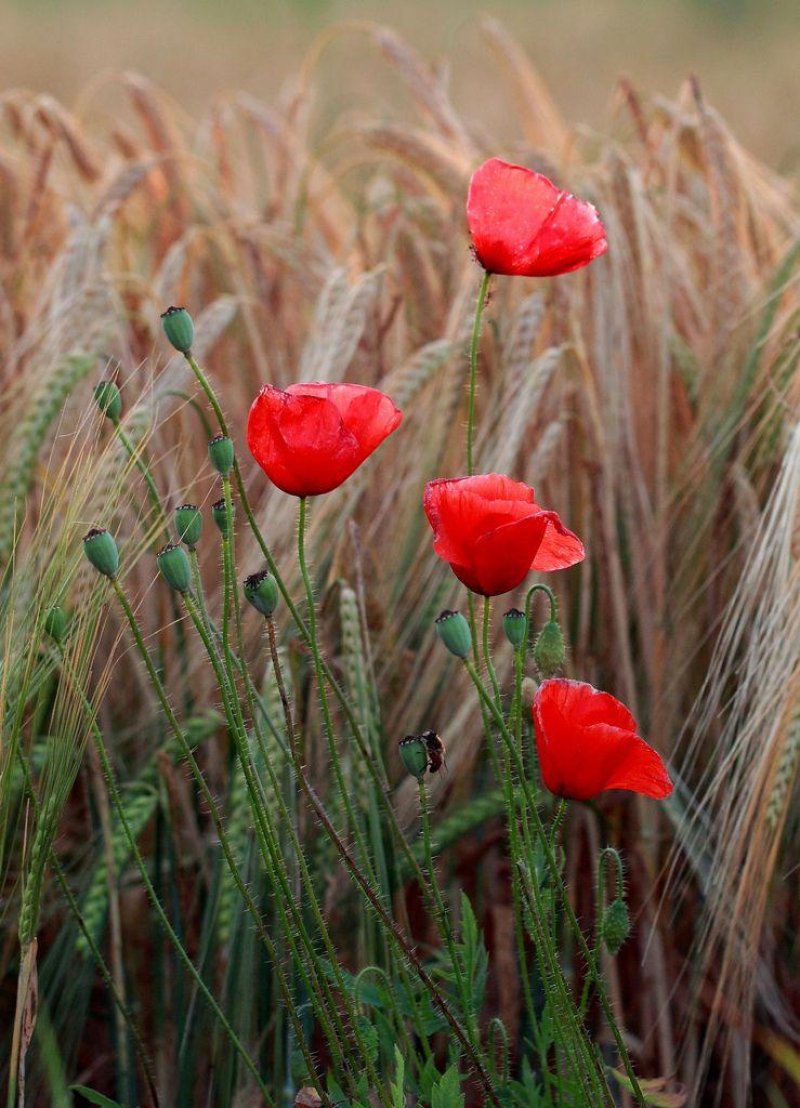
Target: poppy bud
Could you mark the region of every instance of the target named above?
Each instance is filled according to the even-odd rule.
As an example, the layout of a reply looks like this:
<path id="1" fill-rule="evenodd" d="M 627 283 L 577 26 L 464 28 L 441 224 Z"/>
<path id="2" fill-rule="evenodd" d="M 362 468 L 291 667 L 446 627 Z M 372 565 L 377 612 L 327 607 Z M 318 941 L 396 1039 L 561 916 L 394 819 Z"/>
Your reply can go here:
<path id="1" fill-rule="evenodd" d="M 173 543 L 169 543 L 160 550 L 156 556 L 157 566 L 159 571 L 166 582 L 173 590 L 182 593 L 189 592 L 191 583 L 191 570 L 188 557 L 183 547 Z"/>
<path id="2" fill-rule="evenodd" d="M 516 608 L 512 608 L 503 616 L 503 628 L 507 639 L 515 651 L 520 650 L 524 644 L 527 627 L 527 618 L 524 612 Z"/>
<path id="3" fill-rule="evenodd" d="M 185 504 L 175 508 L 174 519 L 176 531 L 180 540 L 191 550 L 195 548 L 199 540 L 202 527 L 202 515 L 198 507 L 192 504 Z"/>
<path id="4" fill-rule="evenodd" d="M 449 610 L 444 610 L 435 621 L 435 630 L 446 647 L 452 654 L 463 659 L 468 656 L 472 648 L 472 638 L 469 625 L 463 614 Z"/>
<path id="5" fill-rule="evenodd" d="M 428 767 L 429 760 L 426 742 L 422 736 L 410 735 L 401 740 L 399 744 L 400 757 L 407 772 L 419 780 L 423 777 Z"/>
<path id="6" fill-rule="evenodd" d="M 222 535 L 225 536 L 230 533 L 229 521 L 225 498 L 221 499 L 213 503 L 211 509 L 212 515 L 212 519 Z M 235 505 L 231 502 L 231 513 L 230 522 L 231 526 L 235 515 Z"/>
<path id="7" fill-rule="evenodd" d="M 246 578 L 243 583 L 244 594 L 249 603 L 259 612 L 267 618 L 271 617 L 277 607 L 279 596 L 277 582 L 269 571 L 263 570 Z"/>
<path id="8" fill-rule="evenodd" d="M 211 462 L 214 467 L 223 477 L 227 476 L 233 467 L 234 459 L 234 447 L 231 439 L 221 433 L 210 440 L 208 448 Z"/>
<path id="9" fill-rule="evenodd" d="M 119 419 L 122 411 L 122 401 L 120 389 L 114 381 L 101 381 L 95 386 L 93 394 L 95 402 L 100 412 L 104 415 L 115 424 Z"/>
<path id="10" fill-rule="evenodd" d="M 532 677 L 524 677 L 521 684 L 521 697 L 522 703 L 526 710 L 530 711 L 535 699 L 538 687 L 537 683 Z"/>
<path id="11" fill-rule="evenodd" d="M 56 644 L 60 644 L 63 640 L 69 623 L 69 617 L 66 611 L 60 606 L 53 606 L 46 611 L 43 622 L 44 630 Z"/>
<path id="12" fill-rule="evenodd" d="M 621 899 L 615 899 L 608 907 L 603 915 L 602 928 L 602 937 L 608 951 L 613 955 L 617 954 L 628 937 L 631 929 L 629 913 L 625 901 Z"/>
<path id="13" fill-rule="evenodd" d="M 194 325 L 191 317 L 184 307 L 170 306 L 161 316 L 162 327 L 168 340 L 177 351 L 186 354 L 190 352 L 194 336 Z"/>
<path id="14" fill-rule="evenodd" d="M 85 555 L 95 569 L 103 575 L 111 579 L 116 577 L 119 566 L 119 555 L 117 545 L 113 537 L 106 529 L 92 528 L 86 535 L 83 540 Z"/>
<path id="15" fill-rule="evenodd" d="M 551 677 L 559 671 L 563 666 L 565 658 L 565 645 L 563 635 L 558 621 L 550 620 L 543 627 L 536 641 L 533 652 L 534 661 L 541 675 L 545 678 Z"/>

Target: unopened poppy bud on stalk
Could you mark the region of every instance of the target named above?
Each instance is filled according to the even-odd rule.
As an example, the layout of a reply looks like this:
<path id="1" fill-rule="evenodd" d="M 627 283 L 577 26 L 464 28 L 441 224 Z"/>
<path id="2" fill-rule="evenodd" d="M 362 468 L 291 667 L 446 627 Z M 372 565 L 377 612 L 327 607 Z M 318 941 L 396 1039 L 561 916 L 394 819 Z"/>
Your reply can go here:
<path id="1" fill-rule="evenodd" d="M 120 389 L 114 381 L 101 381 L 95 386 L 93 394 L 98 410 L 114 423 L 118 422 L 122 411 L 122 401 Z"/>
<path id="2" fill-rule="evenodd" d="M 183 547 L 173 543 L 169 543 L 160 550 L 156 557 L 158 570 L 168 585 L 174 590 L 181 593 L 187 593 L 191 586 L 191 570 L 187 554 Z"/>
<path id="3" fill-rule="evenodd" d="M 429 763 L 428 749 L 424 737 L 416 735 L 409 735 L 399 742 L 400 757 L 407 772 L 419 780 L 424 776 Z"/>
<path id="4" fill-rule="evenodd" d="M 249 603 L 267 619 L 272 616 L 278 604 L 279 596 L 277 582 L 273 575 L 267 571 L 263 570 L 246 578 L 243 583 L 244 594 Z"/>
<path id="5" fill-rule="evenodd" d="M 444 610 L 435 621 L 435 630 L 446 647 L 453 655 L 464 659 L 470 654 L 472 647 L 472 639 L 469 625 L 463 614 L 449 610 Z"/>
<path id="6" fill-rule="evenodd" d="M 228 535 L 230 531 L 228 515 L 225 498 L 222 498 L 212 504 L 211 512 L 213 521 L 223 536 Z M 230 522 L 232 523 L 235 516 L 235 505 L 231 502 L 231 515 Z"/>
<path id="7" fill-rule="evenodd" d="M 603 915 L 602 926 L 602 934 L 603 940 L 610 954 L 616 955 L 629 936 L 631 927 L 628 909 L 624 900 L 617 898 L 610 904 Z"/>
<path id="8" fill-rule="evenodd" d="M 61 606 L 53 606 L 46 611 L 43 622 L 44 630 L 55 643 L 59 644 L 63 641 L 69 622 L 69 615 Z"/>
<path id="9" fill-rule="evenodd" d="M 202 527 L 202 514 L 196 504 L 184 504 L 177 507 L 174 514 L 175 529 L 179 538 L 190 550 L 194 550 L 200 538 Z"/>
<path id="10" fill-rule="evenodd" d="M 534 661 L 540 673 L 543 678 L 552 677 L 563 668 L 566 653 L 563 635 L 558 621 L 550 620 L 543 627 L 536 641 L 533 652 Z"/>
<path id="11" fill-rule="evenodd" d="M 101 574 L 111 579 L 116 577 L 119 566 L 119 554 L 116 542 L 108 530 L 99 528 L 91 528 L 84 537 L 83 542 L 84 553 L 91 564 Z"/>
<path id="12" fill-rule="evenodd" d="M 186 309 L 182 307 L 170 306 L 161 316 L 162 327 L 168 340 L 177 351 L 186 354 L 190 352 L 194 337 L 194 326 L 192 318 Z"/>
<path id="13" fill-rule="evenodd" d="M 525 640 L 528 620 L 524 612 L 515 608 L 513 608 L 506 612 L 503 618 L 503 628 L 507 639 L 516 652 L 521 649 Z"/>
<path id="14" fill-rule="evenodd" d="M 211 462 L 215 469 L 224 477 L 228 475 L 233 467 L 234 461 L 234 447 L 231 439 L 221 433 L 210 440 L 208 448 Z"/>

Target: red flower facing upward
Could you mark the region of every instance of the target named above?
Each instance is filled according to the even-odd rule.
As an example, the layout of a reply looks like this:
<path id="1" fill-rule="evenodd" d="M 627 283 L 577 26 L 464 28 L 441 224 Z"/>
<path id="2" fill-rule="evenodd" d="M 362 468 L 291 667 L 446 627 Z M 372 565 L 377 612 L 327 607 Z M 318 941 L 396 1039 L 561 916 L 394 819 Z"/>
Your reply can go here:
<path id="1" fill-rule="evenodd" d="M 556 678 L 543 681 L 535 696 L 532 710 L 539 760 L 544 784 L 555 795 L 586 801 L 609 789 L 624 789 L 661 800 L 672 792 L 673 786 L 661 756 L 638 735 L 636 722 L 626 707 L 611 695 L 583 682 Z"/>
<path id="2" fill-rule="evenodd" d="M 282 390 L 267 384 L 262 388 L 250 409 L 247 428 L 247 442 L 252 455 L 273 483 L 285 492 L 302 497 L 326 493 L 340 486 L 401 423 L 402 413 L 387 395 L 370 387 L 344 383 L 298 383 Z"/>
<path id="3" fill-rule="evenodd" d="M 502 595 L 519 585 L 530 570 L 546 571 L 566 568 L 583 560 L 585 552 L 581 541 L 563 525 L 555 512 L 542 510 L 535 502 L 533 489 L 500 474 L 434 480 L 426 485 L 423 506 L 434 533 L 434 548 L 439 557 L 448 562 L 456 576 L 472 591 L 487 596 Z"/>
<path id="4" fill-rule="evenodd" d="M 467 203 L 467 215 L 470 232 L 478 259 L 487 272 L 499 274 L 542 277 L 563 274 L 585 266 L 605 252 L 608 246 L 603 225 L 594 206 L 556 187 L 548 178 L 524 167 L 493 158 L 484 163 L 471 177 Z"/>

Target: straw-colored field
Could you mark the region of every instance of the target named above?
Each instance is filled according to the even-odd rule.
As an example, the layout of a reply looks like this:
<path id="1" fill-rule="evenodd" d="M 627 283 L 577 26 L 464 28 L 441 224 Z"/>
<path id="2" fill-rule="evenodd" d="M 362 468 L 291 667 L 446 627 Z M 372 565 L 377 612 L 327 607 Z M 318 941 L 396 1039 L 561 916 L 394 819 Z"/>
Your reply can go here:
<path id="1" fill-rule="evenodd" d="M 28 1105 L 68 1104 L 73 1081 L 123 1099 L 115 1010 L 76 920 L 80 915 L 131 1010 L 163 1104 L 261 1104 L 243 1066 L 236 1069 L 180 960 L 159 935 L 93 752 L 85 693 L 93 704 L 147 865 L 181 938 L 248 1047 L 265 1052 L 271 1025 L 255 930 L 218 858 L 207 806 L 187 776 L 114 596 L 81 559 L 81 537 L 93 524 L 111 528 L 122 550 L 121 579 L 174 704 L 192 724 L 197 756 L 254 894 L 272 911 L 247 806 L 201 643 L 157 579 L 153 552 L 165 541 L 140 468 L 150 467 L 162 505 L 216 500 L 202 393 L 159 331 L 165 306 L 185 303 L 196 319 L 196 354 L 222 399 L 256 516 L 294 595 L 303 589 L 294 555 L 296 503 L 266 483 L 243 443 L 248 409 L 261 383 L 348 379 L 381 388 L 406 412 L 403 429 L 350 484 L 312 503 L 309 539 L 326 657 L 386 760 L 391 804 L 406 835 L 416 834 L 417 798 L 395 753 L 402 735 L 433 727 L 446 739 L 448 773 L 430 783 L 446 891 L 467 890 L 486 938 L 491 967 L 482 1019 L 501 1016 L 513 1046 L 522 1019 L 502 818 L 473 691 L 431 632 L 438 611 L 463 604 L 461 588 L 433 552 L 420 501 L 426 480 L 463 471 L 467 341 L 479 279 L 464 226 L 465 187 L 476 164 L 495 153 L 532 165 L 596 204 L 608 229 L 609 253 L 588 269 L 554 280 L 496 279 L 480 347 L 478 467 L 524 479 L 585 541 L 588 559 L 556 580 L 569 646 L 567 671 L 623 698 L 670 766 L 677 790 L 662 806 L 623 793 L 570 807 L 563 834 L 576 914 L 590 927 L 594 911 L 592 861 L 601 843 L 623 851 L 634 933 L 605 974 L 638 1073 L 689 1091 L 689 1104 L 792 1106 L 800 1098 L 797 767 L 800 760 L 798 322 L 799 212 L 795 182 L 760 163 L 730 131 L 743 133 L 773 165 L 795 161 L 788 94 L 777 119 L 748 116 L 747 73 L 731 88 L 721 46 L 707 55 L 710 78 L 668 87 L 666 96 L 611 77 L 627 65 L 610 27 L 581 25 L 562 65 L 535 46 L 556 94 L 498 21 L 439 20 L 435 47 L 467 43 L 448 85 L 396 32 L 370 23 L 341 30 L 300 62 L 296 20 L 276 28 L 277 74 L 263 74 L 257 46 L 273 30 L 232 28 L 229 59 L 168 29 L 163 18 L 137 22 L 136 47 L 165 85 L 125 71 L 95 79 L 79 34 L 49 73 L 28 67 L 29 17 L 6 11 L 22 43 L 15 61 L 7 35 L 0 54 L 5 79 L 30 85 L 0 100 L 0 771 L 0 1071 L 6 1080 L 20 975 L 20 933 L 38 936 L 39 1019 L 27 1057 Z M 340 957 L 355 972 L 380 945 L 342 866 L 309 813 L 299 827 Z M 308 647 L 282 610 L 277 622 L 310 777 L 346 825 L 330 780 Z M 246 655 L 271 712 L 281 708 L 259 622 L 243 612 Z M 134 461 L 92 402 L 92 386 L 103 377 L 119 382 Z M 199 560 L 212 618 L 223 619 L 221 556 L 209 521 Z M 75 614 L 65 659 L 40 632 L 45 609 L 57 602 Z M 394 902 L 423 950 L 432 933 L 411 888 L 399 883 Z M 785 80 L 778 17 L 764 30 L 778 51 L 758 95 Z M 238 577 L 262 566 L 253 535 L 238 527 Z M 345 740 L 342 763 L 354 796 L 367 793 L 359 753 Z M 91 46 L 113 70 L 116 47 L 105 26 Z M 499 678 L 511 680 L 511 655 L 497 630 Z M 542 11 L 562 37 L 572 5 Z M 590 1005 L 588 1023 L 611 1060 L 599 1012 Z M 569 89 L 577 68 L 589 69 L 580 104 Z M 568 957 L 566 978 L 579 990 L 581 969 Z M 522 597 L 522 589 L 497 603 L 494 619 Z M 74 108 L 36 90 L 52 83 Z M 356 57 L 361 72 L 332 88 Z M 76 902 L 71 913 L 53 858 Z M 610 117 L 584 97 L 615 103 Z"/>

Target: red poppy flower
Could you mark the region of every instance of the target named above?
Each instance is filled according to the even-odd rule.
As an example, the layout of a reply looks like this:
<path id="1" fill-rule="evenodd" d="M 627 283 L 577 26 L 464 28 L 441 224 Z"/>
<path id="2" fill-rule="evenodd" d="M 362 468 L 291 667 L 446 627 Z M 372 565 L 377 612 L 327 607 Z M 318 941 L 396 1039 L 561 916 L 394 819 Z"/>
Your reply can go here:
<path id="1" fill-rule="evenodd" d="M 664 798 L 672 792 L 673 786 L 661 756 L 638 735 L 636 722 L 626 707 L 614 697 L 584 682 L 555 678 L 543 682 L 535 695 L 532 712 L 541 771 L 545 786 L 557 795 L 578 800 L 588 800 L 609 789 L 624 789 L 658 799 Z"/>
<path id="2" fill-rule="evenodd" d="M 525 167 L 492 158 L 485 162 L 471 177 L 467 203 L 467 215 L 470 232 L 478 259 L 486 271 L 497 274 L 542 277 L 563 274 L 587 265 L 606 251 L 607 245 L 604 228 L 593 205 L 557 188 L 548 178 Z"/>
<path id="3" fill-rule="evenodd" d="M 581 541 L 565 527 L 555 512 L 542 510 L 535 502 L 534 490 L 499 473 L 434 481 L 427 483 L 423 506 L 434 533 L 434 548 L 439 557 L 448 562 L 456 576 L 472 591 L 487 596 L 499 595 L 517 587 L 530 570 L 547 571 L 566 568 L 582 560 L 585 554 Z"/>
<path id="4" fill-rule="evenodd" d="M 302 497 L 326 493 L 340 486 L 401 423 L 402 413 L 387 395 L 373 388 L 347 383 L 298 383 L 284 390 L 268 385 L 263 386 L 250 409 L 247 428 L 247 442 L 252 455 L 273 483 L 285 492 Z"/>

